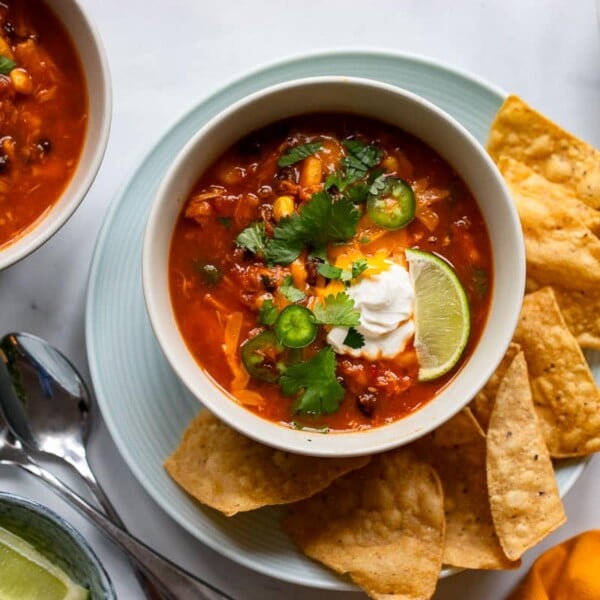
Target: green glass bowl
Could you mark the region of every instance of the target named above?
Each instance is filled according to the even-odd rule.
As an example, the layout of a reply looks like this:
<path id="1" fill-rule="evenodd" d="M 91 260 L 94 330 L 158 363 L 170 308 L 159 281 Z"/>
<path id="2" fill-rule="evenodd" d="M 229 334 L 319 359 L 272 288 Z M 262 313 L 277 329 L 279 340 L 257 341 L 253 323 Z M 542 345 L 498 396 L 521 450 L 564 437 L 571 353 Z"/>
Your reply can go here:
<path id="1" fill-rule="evenodd" d="M 90 591 L 90 600 L 117 600 L 116 594 L 107 573 L 95 553 L 80 534 L 66 521 L 42 504 L 8 493 L 0 492 L 0 526 L 21 537 L 31 544 L 43 555 L 66 572 L 72 579 Z"/>

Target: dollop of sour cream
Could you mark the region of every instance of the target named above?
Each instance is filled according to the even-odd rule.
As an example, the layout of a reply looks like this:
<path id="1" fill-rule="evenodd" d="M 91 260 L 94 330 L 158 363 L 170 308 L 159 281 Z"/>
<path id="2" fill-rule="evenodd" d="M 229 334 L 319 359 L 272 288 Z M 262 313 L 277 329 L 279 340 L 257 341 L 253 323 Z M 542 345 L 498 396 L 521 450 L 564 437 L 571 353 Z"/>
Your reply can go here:
<path id="1" fill-rule="evenodd" d="M 333 327 L 326 338 L 337 354 L 346 354 L 371 360 L 383 358 L 392 358 L 403 351 L 415 332 L 413 316 L 414 306 L 414 291 L 409 273 L 403 266 L 388 260 L 390 265 L 388 269 L 368 278 L 361 279 L 358 283 L 347 288 L 346 292 L 354 301 L 354 308 L 360 312 L 360 325 L 354 328 L 364 336 L 364 346 L 355 349 L 343 344 L 350 328 L 342 327 Z"/>

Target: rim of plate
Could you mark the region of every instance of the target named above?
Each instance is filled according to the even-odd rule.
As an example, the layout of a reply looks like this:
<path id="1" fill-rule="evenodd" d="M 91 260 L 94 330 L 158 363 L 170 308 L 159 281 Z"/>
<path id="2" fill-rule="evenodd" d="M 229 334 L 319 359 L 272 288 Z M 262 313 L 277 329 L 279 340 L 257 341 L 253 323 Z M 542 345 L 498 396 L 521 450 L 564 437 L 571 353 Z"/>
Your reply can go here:
<path id="1" fill-rule="evenodd" d="M 120 184 L 105 215 L 95 245 L 89 273 L 86 297 L 85 331 L 87 356 L 94 391 L 105 422 L 113 440 L 125 462 L 138 481 L 156 503 L 187 532 L 219 554 L 255 572 L 294 584 L 339 591 L 359 591 L 355 585 L 341 578 L 330 582 L 326 581 L 314 582 L 294 574 L 284 574 L 267 564 L 260 563 L 221 545 L 214 538 L 199 535 L 197 530 L 170 506 L 153 486 L 131 453 L 126 442 L 120 437 L 118 423 L 105 406 L 103 385 L 99 372 L 99 364 L 94 345 L 92 341 L 95 335 L 92 320 L 95 302 L 95 282 L 101 264 L 105 240 L 109 236 L 112 223 L 127 190 L 160 143 L 197 111 L 200 106 L 263 74 L 289 66 L 317 60 L 329 60 L 348 58 L 352 56 L 369 58 L 373 60 L 395 60 L 408 62 L 463 79 L 501 100 L 508 95 L 504 89 L 462 68 L 450 66 L 439 60 L 415 53 L 395 51 L 383 48 L 343 48 L 316 50 L 309 52 L 292 54 L 280 59 L 266 61 L 233 77 L 196 101 L 179 116 L 172 120 L 152 143 L 151 147 L 142 149 L 138 154 L 135 168 Z M 561 497 L 565 496 L 580 476 L 589 462 L 589 458 L 564 461 L 569 470 L 561 489 Z M 462 568 L 444 568 L 440 576 L 444 577 L 460 572 Z"/>

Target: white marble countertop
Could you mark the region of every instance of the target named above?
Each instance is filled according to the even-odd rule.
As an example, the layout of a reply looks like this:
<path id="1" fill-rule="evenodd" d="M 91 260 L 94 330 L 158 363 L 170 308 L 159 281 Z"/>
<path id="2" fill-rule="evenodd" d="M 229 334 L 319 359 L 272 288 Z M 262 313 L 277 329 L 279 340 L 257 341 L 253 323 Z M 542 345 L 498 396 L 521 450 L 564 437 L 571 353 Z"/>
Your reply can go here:
<path id="1" fill-rule="evenodd" d="M 224 4 L 200 0 L 89 0 L 85 3 L 102 33 L 112 70 L 114 94 L 114 118 L 107 153 L 96 181 L 79 211 L 60 232 L 37 253 L 0 274 L 0 332 L 23 330 L 45 337 L 65 352 L 89 379 L 84 336 L 85 289 L 94 242 L 104 216 L 121 183 L 131 174 L 138 161 L 173 121 L 194 104 L 226 82 L 269 60 L 327 48 L 380 48 L 419 54 L 467 71 L 515 93 L 577 135 L 600 147 L 600 29 L 595 0 L 460 0 L 452 3 L 445 0 L 304 0 L 298 4 L 273 0 L 235 1 Z M 172 521 L 138 484 L 119 455 L 103 423 L 93 438 L 91 463 L 129 528 L 149 545 L 242 600 L 358 598 L 359 594 L 326 592 L 290 585 L 249 571 L 209 550 Z M 465 572 L 440 582 L 435 600 L 501 600 L 543 549 L 585 530 L 600 527 L 600 459 L 595 458 L 565 499 L 568 523 L 526 555 L 521 570 L 505 573 Z M 0 466 L 0 488 L 43 501 L 73 523 L 94 546 L 108 570 L 120 598 L 134 600 L 143 596 L 124 557 L 87 522 L 25 474 Z"/>

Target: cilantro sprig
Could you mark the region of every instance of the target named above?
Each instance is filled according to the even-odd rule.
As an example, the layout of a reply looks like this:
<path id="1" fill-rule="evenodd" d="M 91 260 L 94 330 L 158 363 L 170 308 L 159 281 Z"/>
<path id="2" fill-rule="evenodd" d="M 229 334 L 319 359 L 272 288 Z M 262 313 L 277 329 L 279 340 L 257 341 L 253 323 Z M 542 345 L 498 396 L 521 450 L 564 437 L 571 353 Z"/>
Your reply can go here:
<path id="1" fill-rule="evenodd" d="M 364 336 L 358 330 L 353 327 L 350 327 L 346 336 L 343 342 L 343 344 L 353 349 L 358 349 L 364 346 L 365 342 Z"/>
<path id="2" fill-rule="evenodd" d="M 383 156 L 382 150 L 373 144 L 369 145 L 359 140 L 351 139 L 342 142 L 348 153 L 341 161 L 342 168 L 329 175 L 324 185 L 325 190 L 336 188 L 338 192 L 357 204 L 364 202 L 368 195 L 370 186 L 374 178 L 382 173 L 378 170 L 374 172 L 375 177 L 368 172 L 379 164 Z"/>
<path id="3" fill-rule="evenodd" d="M 299 213 L 294 213 L 289 217 L 282 219 L 274 229 L 272 238 L 267 238 L 263 222 L 256 222 L 247 227 L 235 238 L 238 244 L 266 259 L 267 263 L 286 265 L 294 261 L 305 247 L 323 251 L 329 243 L 345 242 L 354 236 L 361 213 L 351 201 L 344 198 L 336 200 L 327 192 L 320 192 L 312 195 L 311 200 L 301 208 Z"/>
<path id="4" fill-rule="evenodd" d="M 276 321 L 279 314 L 278 309 L 274 303 L 271 299 L 266 299 L 263 303 L 259 310 L 258 319 L 257 319 L 259 324 L 268 326 L 273 325 Z"/>
<path id="5" fill-rule="evenodd" d="M 321 324 L 344 327 L 358 326 L 360 323 L 360 312 L 354 308 L 354 301 L 349 295 L 344 292 L 340 292 L 335 295 L 331 294 L 325 297 L 322 302 L 316 303 L 313 309 L 317 323 Z"/>
<path id="6" fill-rule="evenodd" d="M 266 251 L 268 240 L 265 229 L 265 223 L 258 221 L 251 224 L 241 231 L 236 238 L 236 243 L 257 255 L 264 256 Z"/>
<path id="7" fill-rule="evenodd" d="M 357 278 L 362 272 L 368 268 L 368 263 L 364 257 L 353 262 L 350 269 L 344 269 L 334 266 L 327 262 L 324 262 L 319 265 L 317 269 L 318 273 L 327 279 L 334 280 L 339 280 L 347 284 L 352 280 Z"/>
<path id="8" fill-rule="evenodd" d="M 279 292 L 288 300 L 293 303 L 303 300 L 306 296 L 304 292 L 294 286 L 291 275 L 286 275 L 283 280 L 279 288 Z"/>
<path id="9" fill-rule="evenodd" d="M 295 413 L 315 415 L 330 414 L 336 412 L 344 397 L 345 391 L 343 387 L 336 378 L 336 361 L 334 351 L 328 346 L 321 350 L 309 360 L 292 365 L 285 370 L 279 381 L 282 392 L 289 396 L 297 396 L 293 408 Z"/>
<path id="10" fill-rule="evenodd" d="M 278 166 L 283 167 L 289 166 L 306 158 L 314 154 L 320 150 L 322 146 L 322 141 L 316 141 L 314 142 L 308 143 L 296 146 L 287 151 L 277 162 Z"/>

